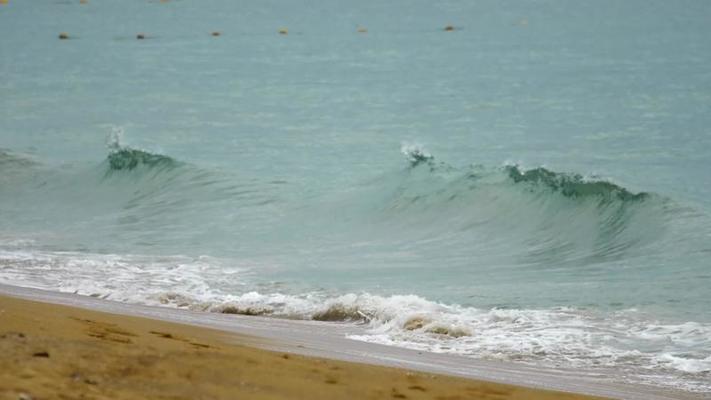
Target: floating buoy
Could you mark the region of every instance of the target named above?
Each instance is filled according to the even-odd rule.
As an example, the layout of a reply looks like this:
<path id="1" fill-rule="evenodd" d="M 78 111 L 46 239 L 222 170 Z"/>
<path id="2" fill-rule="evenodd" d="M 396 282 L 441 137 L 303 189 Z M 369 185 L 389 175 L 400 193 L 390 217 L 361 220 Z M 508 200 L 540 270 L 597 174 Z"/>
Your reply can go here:
<path id="1" fill-rule="evenodd" d="M 363 27 L 358 27 L 357 30 L 357 32 L 362 33 L 367 33 L 367 29 Z"/>
<path id="2" fill-rule="evenodd" d="M 222 34 L 218 31 L 215 31 L 210 34 L 215 37 L 216 37 L 221 35 Z"/>
<path id="3" fill-rule="evenodd" d="M 278 32 L 279 34 L 283 35 L 287 35 L 288 33 L 288 29 L 286 28 L 280 28 Z"/>
<path id="4" fill-rule="evenodd" d="M 140 33 L 136 35 L 136 39 L 138 40 L 142 40 L 146 38 L 146 36 L 144 34 Z"/>
<path id="5" fill-rule="evenodd" d="M 58 36 L 59 39 L 64 40 L 69 39 L 69 34 L 65 32 L 61 32 Z M 1 1 L 3 0 L 0 0 Z"/>
<path id="6" fill-rule="evenodd" d="M 88 0 L 80 0 L 80 4 L 88 4 Z"/>
<path id="7" fill-rule="evenodd" d="M 451 25 L 447 25 L 444 29 L 444 31 L 453 31 L 456 29 Z"/>

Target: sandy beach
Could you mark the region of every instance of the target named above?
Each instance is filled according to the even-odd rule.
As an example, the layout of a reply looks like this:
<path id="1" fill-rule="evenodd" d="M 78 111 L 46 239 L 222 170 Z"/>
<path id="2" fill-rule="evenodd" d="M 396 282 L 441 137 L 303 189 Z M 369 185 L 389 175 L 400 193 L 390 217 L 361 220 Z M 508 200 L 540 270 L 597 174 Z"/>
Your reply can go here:
<path id="1" fill-rule="evenodd" d="M 55 398 L 80 399 L 129 399 L 143 398 L 160 399 L 237 398 L 264 399 L 489 399 L 592 399 L 596 397 L 527 388 L 378 366 L 345 362 L 264 350 L 246 346 L 240 343 L 254 343 L 254 339 L 214 330 L 148 319 L 97 312 L 76 308 L 0 296 L 0 399 L 50 399 Z"/>

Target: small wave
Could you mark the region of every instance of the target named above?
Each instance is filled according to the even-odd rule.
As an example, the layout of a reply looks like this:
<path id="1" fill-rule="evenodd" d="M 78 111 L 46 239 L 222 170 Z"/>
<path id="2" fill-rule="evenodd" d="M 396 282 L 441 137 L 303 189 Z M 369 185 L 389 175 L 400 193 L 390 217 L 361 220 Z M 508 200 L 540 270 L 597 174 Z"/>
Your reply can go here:
<path id="1" fill-rule="evenodd" d="M 19 183 L 21 185 L 28 181 L 27 176 L 37 169 L 41 164 L 28 155 L 18 153 L 0 148 L 0 186 L 7 187 L 17 188 Z"/>
<path id="2" fill-rule="evenodd" d="M 3 149 L 0 148 L 0 167 L 4 170 L 14 168 L 26 168 L 35 167 L 41 164 L 35 160 L 30 156 L 13 152 L 9 150 Z"/>
<path id="3" fill-rule="evenodd" d="M 251 307 L 242 308 L 237 306 L 227 305 L 223 305 L 225 306 L 218 307 L 212 310 L 220 313 L 227 314 L 234 314 L 252 316 L 268 315 L 272 313 L 272 310 L 267 308 Z"/>
<path id="4" fill-rule="evenodd" d="M 339 304 L 335 304 L 324 310 L 318 311 L 311 315 L 312 319 L 320 321 L 353 321 L 364 320 L 366 321 L 370 319 L 367 315 L 358 309 L 358 307 L 346 306 Z"/>
<path id="5" fill-rule="evenodd" d="M 428 317 L 424 316 L 416 315 L 407 319 L 402 326 L 402 329 L 409 331 L 417 331 L 440 335 L 450 336 L 455 338 L 472 335 L 471 331 L 465 328 L 444 324 L 438 321 L 434 321 Z"/>

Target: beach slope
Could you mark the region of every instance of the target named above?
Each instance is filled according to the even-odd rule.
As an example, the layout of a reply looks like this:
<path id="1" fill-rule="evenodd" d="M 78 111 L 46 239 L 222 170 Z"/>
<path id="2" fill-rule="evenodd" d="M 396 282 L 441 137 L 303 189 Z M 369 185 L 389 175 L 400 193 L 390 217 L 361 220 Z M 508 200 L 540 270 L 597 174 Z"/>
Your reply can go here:
<path id="1" fill-rule="evenodd" d="M 70 307 L 0 296 L 0 399 L 149 399 L 247 398 L 252 399 L 582 399 L 594 399 L 589 396 L 514 386 L 379 366 L 324 359 L 264 350 L 242 345 L 256 339 L 209 329 L 142 318 L 111 314 Z"/>

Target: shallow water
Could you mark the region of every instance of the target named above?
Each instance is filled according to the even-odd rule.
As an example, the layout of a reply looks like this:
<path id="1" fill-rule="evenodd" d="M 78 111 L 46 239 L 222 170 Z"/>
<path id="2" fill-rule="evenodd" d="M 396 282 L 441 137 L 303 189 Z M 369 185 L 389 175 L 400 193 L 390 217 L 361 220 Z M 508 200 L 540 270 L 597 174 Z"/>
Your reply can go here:
<path id="1" fill-rule="evenodd" d="M 502 6 L 497 2 L 332 2 L 325 4 L 266 2 L 239 6 L 228 1 L 186 2 L 9 2 L 0 14 L 0 282 L 129 301 L 205 310 L 366 323 L 371 330 L 357 339 L 437 351 L 563 367 L 620 368 L 619 379 L 705 392 L 711 391 L 711 305 L 709 300 L 711 241 L 711 80 L 708 38 L 711 5 L 705 2 L 579 2 L 545 1 Z M 58 40 L 58 32 L 68 32 L 70 40 Z"/>

